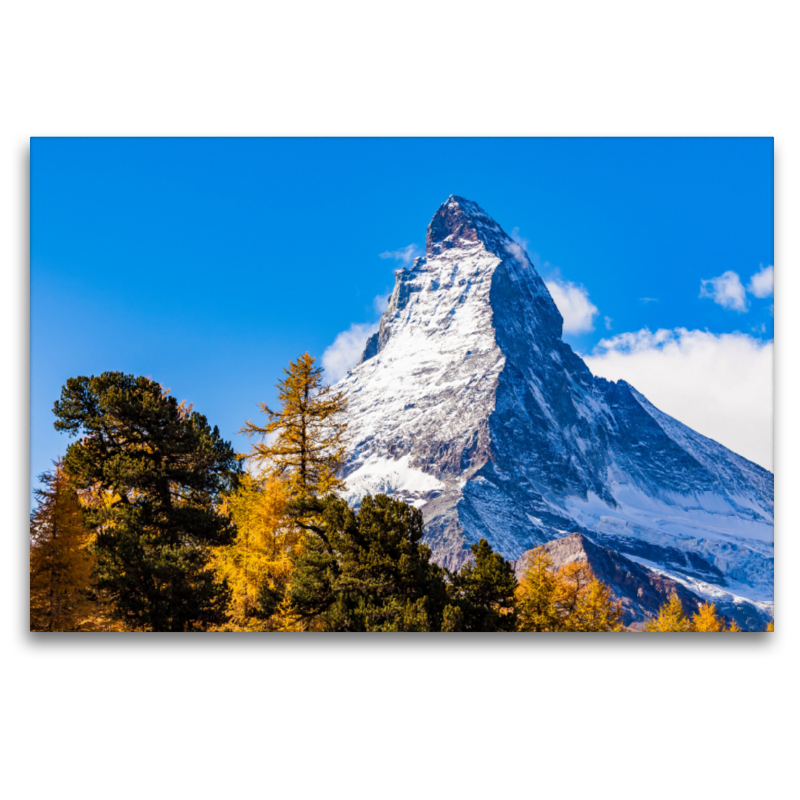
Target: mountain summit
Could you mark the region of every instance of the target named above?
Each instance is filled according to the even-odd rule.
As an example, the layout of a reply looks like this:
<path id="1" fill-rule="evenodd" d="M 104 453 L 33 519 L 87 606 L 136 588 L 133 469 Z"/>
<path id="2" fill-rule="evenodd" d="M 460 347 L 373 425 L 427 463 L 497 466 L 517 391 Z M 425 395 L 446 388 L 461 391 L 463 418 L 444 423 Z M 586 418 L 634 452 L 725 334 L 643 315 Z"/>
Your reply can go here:
<path id="1" fill-rule="evenodd" d="M 396 273 L 396 283 L 378 331 L 368 340 L 361 362 L 338 383 L 348 398 L 353 453 L 345 471 L 349 499 L 356 504 L 365 493 L 385 492 L 421 507 L 426 521 L 426 540 L 438 562 L 455 569 L 469 556 L 469 545 L 482 537 L 507 558 L 515 560 L 532 547 L 576 532 L 664 574 L 703 596 L 719 601 L 756 604 L 765 614 L 771 611 L 773 572 L 773 474 L 659 411 L 628 383 L 598 378 L 562 339 L 562 317 L 526 252 L 477 203 L 452 195 L 435 213 L 427 231 L 426 255 Z"/>

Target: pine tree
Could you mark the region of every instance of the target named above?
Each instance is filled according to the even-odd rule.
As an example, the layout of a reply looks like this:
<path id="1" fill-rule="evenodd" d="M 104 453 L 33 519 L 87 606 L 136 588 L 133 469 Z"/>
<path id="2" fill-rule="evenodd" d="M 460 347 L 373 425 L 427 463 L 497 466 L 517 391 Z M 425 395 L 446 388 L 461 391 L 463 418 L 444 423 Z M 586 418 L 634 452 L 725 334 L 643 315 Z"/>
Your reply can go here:
<path id="1" fill-rule="evenodd" d="M 517 603 L 517 629 L 521 631 L 533 631 L 540 632 L 561 630 L 561 625 L 555 602 L 557 582 L 553 569 L 553 562 L 546 550 L 542 546 L 530 551 L 527 557 L 523 576 L 518 585 L 516 593 Z"/>
<path id="2" fill-rule="evenodd" d="M 43 486 L 34 490 L 38 502 L 30 521 L 30 627 L 32 631 L 64 631 L 89 630 L 95 627 L 92 579 L 94 560 L 89 550 L 91 531 L 86 527 L 77 492 L 63 469 L 63 463 L 61 459 L 55 462 L 54 469 L 39 476 Z"/>
<path id="3" fill-rule="evenodd" d="M 347 425 L 342 416 L 346 406 L 344 393 L 322 383 L 322 370 L 314 365 L 316 360 L 306 353 L 284 370 L 286 377 L 278 383 L 280 410 L 274 412 L 263 402 L 258 405 L 269 421 L 264 427 L 247 420 L 241 432 L 261 440 L 254 444 L 249 455 L 256 464 L 264 463 L 289 482 L 291 496 L 296 497 L 321 496 L 342 488 L 344 484 L 337 476 L 344 459 Z M 270 444 L 263 439 L 275 434 L 276 438 Z"/>
<path id="4" fill-rule="evenodd" d="M 93 548 L 97 558 L 98 588 L 110 595 L 116 616 L 130 629 L 179 631 L 203 628 L 219 618 L 220 589 L 209 566 L 210 548 L 230 542 L 235 528 L 219 508 L 220 493 L 235 486 L 242 468 L 234 451 L 207 422 L 205 417 L 179 403 L 148 378 L 108 372 L 98 377 L 69 378 L 55 407 L 56 429 L 81 438 L 67 449 L 64 468 L 93 499 L 84 514 L 95 535 Z"/>
<path id="5" fill-rule="evenodd" d="M 644 628 L 645 632 L 686 632 L 692 630 L 692 624 L 685 616 L 682 604 L 677 594 L 673 593 L 668 602 L 661 606 L 658 617 L 645 623 Z"/>
<path id="6" fill-rule="evenodd" d="M 495 553 L 484 538 L 470 547 L 474 561 L 467 561 L 458 573 L 452 577 L 449 589 L 450 603 L 460 609 L 459 622 L 455 622 L 454 610 L 448 610 L 448 629 L 467 631 L 513 631 L 517 625 L 514 612 L 516 581 L 512 567 L 499 553 Z"/>
<path id="7" fill-rule="evenodd" d="M 291 585 L 293 608 L 306 629 L 336 631 L 428 631 L 441 629 L 448 595 L 444 572 L 430 560 L 431 550 L 421 543 L 423 532 L 422 513 L 414 507 L 383 495 L 365 496 L 357 513 L 342 499 L 329 495 L 312 501 L 313 522 L 301 521 L 310 534 L 303 540 L 307 550 L 297 559 Z"/>
<path id="8" fill-rule="evenodd" d="M 696 632 L 721 632 L 724 626 L 722 620 L 717 616 L 715 604 L 704 603 L 700 605 L 698 612 L 692 617 L 692 629 Z"/>

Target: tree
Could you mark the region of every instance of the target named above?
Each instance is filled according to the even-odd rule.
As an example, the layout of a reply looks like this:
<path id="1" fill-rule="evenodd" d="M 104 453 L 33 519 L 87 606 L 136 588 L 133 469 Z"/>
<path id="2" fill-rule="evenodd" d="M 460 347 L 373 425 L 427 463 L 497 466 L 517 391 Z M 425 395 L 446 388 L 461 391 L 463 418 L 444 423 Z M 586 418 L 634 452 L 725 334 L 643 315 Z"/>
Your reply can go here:
<path id="1" fill-rule="evenodd" d="M 269 421 L 264 427 L 247 420 L 241 432 L 261 439 L 254 444 L 249 455 L 254 462 L 267 462 L 279 475 L 289 480 L 291 496 L 324 495 L 342 488 L 344 483 L 336 476 L 344 461 L 346 430 L 347 426 L 342 417 L 345 407 L 345 395 L 322 383 L 322 370 L 314 365 L 316 360 L 306 353 L 284 370 L 286 377 L 278 383 L 280 410 L 274 412 L 263 402 L 258 405 Z M 275 440 L 269 443 L 263 439 L 277 433 Z"/>
<path id="2" fill-rule="evenodd" d="M 218 577 L 230 589 L 225 611 L 228 621 L 220 628 L 224 630 L 249 631 L 282 630 L 292 626 L 287 594 L 293 568 L 293 558 L 298 551 L 300 535 L 298 529 L 292 525 L 287 513 L 288 493 L 284 482 L 274 476 L 259 477 L 245 474 L 238 488 L 224 497 L 221 510 L 229 515 L 237 529 L 232 544 L 215 548 L 212 563 Z"/>
<path id="3" fill-rule="evenodd" d="M 298 523 L 310 533 L 304 541 L 307 549 L 297 560 L 292 578 L 291 593 L 293 607 L 307 629 L 338 631 L 421 631 L 441 629 L 447 596 L 444 572 L 430 560 L 431 550 L 421 543 L 423 532 L 422 513 L 414 507 L 383 495 L 365 496 L 357 513 L 342 499 L 330 495 L 293 506 Z"/>
<path id="4" fill-rule="evenodd" d="M 55 462 L 54 469 L 39 476 L 44 487 L 33 490 L 38 502 L 30 521 L 30 627 L 32 631 L 64 631 L 87 630 L 93 628 L 92 575 L 94 560 L 88 548 L 91 540 L 91 531 L 86 527 L 78 496 L 63 468 L 63 463 L 60 459 Z"/>
<path id="5" fill-rule="evenodd" d="M 724 628 L 723 621 L 717 616 L 715 604 L 704 603 L 700 605 L 698 612 L 692 617 L 692 630 L 696 632 L 721 632 Z"/>
<path id="6" fill-rule="evenodd" d="M 211 429 L 205 417 L 179 403 L 151 379 L 109 371 L 100 376 L 69 378 L 55 407 L 56 429 L 81 438 L 69 446 L 63 463 L 79 487 L 95 497 L 84 515 L 95 533 L 94 550 L 97 557 L 98 587 L 110 594 L 116 615 L 133 629 L 178 631 L 203 628 L 218 618 L 221 595 L 209 565 L 210 548 L 228 543 L 235 532 L 232 523 L 219 509 L 220 492 L 236 487 L 242 467 L 230 444 L 222 440 L 216 427 Z"/>
<path id="7" fill-rule="evenodd" d="M 611 589 L 597 578 L 588 562 L 571 562 L 556 570 L 548 553 L 542 546 L 528 553 L 524 573 L 517 590 L 518 631 L 531 631 L 617 632 L 623 629 L 621 622 L 622 604 L 614 600 Z"/>
<path id="8" fill-rule="evenodd" d="M 460 615 L 453 608 L 448 611 L 448 629 L 466 631 L 514 631 L 516 626 L 515 609 L 515 597 L 516 581 L 512 567 L 499 553 L 495 553 L 484 538 L 470 547 L 474 560 L 464 564 L 459 572 L 452 577 L 449 587 L 450 603 L 460 610 Z"/>
<path id="9" fill-rule="evenodd" d="M 767 626 L 765 632 L 774 632 L 774 621 L 770 621 Z"/>
<path id="10" fill-rule="evenodd" d="M 686 618 L 681 602 L 677 594 L 673 593 L 668 602 L 662 605 L 659 612 L 659 616 L 653 620 L 646 622 L 643 628 L 647 632 L 685 632 L 692 631 L 692 622 Z"/>
<path id="11" fill-rule="evenodd" d="M 546 550 L 541 546 L 527 553 L 525 571 L 516 591 L 517 603 L 518 630 L 539 632 L 560 630 L 560 622 L 555 603 L 557 581 L 552 560 Z"/>
<path id="12" fill-rule="evenodd" d="M 614 600 L 610 587 L 593 576 L 586 585 L 576 613 L 570 623 L 565 629 L 584 632 L 619 632 L 624 629 L 621 622 L 622 612 L 622 602 Z"/>

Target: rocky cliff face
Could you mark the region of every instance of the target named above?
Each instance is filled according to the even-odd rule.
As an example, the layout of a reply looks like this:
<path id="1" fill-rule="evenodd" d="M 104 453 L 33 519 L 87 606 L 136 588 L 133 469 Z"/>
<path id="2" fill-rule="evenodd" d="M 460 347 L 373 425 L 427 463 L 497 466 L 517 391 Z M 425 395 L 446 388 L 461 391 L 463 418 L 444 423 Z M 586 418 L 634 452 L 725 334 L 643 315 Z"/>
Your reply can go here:
<path id="1" fill-rule="evenodd" d="M 475 203 L 452 195 L 437 211 L 428 227 L 426 256 L 396 273 L 396 284 L 378 332 L 368 341 L 362 360 L 340 383 L 348 398 L 353 453 L 345 471 L 352 503 L 367 493 L 386 492 L 423 508 L 428 541 L 438 562 L 455 569 L 468 557 L 468 545 L 481 537 L 511 560 L 532 547 L 577 532 L 660 571 L 704 597 L 727 602 L 751 602 L 769 613 L 772 596 L 773 475 L 662 413 L 629 384 L 596 378 L 562 338 L 562 317 L 526 253 Z"/>

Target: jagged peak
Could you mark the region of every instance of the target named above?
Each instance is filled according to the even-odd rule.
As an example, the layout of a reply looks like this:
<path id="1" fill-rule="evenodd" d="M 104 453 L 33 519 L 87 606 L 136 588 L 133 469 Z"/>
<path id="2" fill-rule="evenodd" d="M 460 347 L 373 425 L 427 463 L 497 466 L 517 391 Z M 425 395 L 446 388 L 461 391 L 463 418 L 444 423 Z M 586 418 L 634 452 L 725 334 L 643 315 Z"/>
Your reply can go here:
<path id="1" fill-rule="evenodd" d="M 465 244 L 482 242 L 491 249 L 511 241 L 509 237 L 497 222 L 475 202 L 458 195 L 450 195 L 435 213 L 428 227 L 426 243 L 428 256 L 436 255 L 443 249 L 455 247 L 460 243 Z"/>

